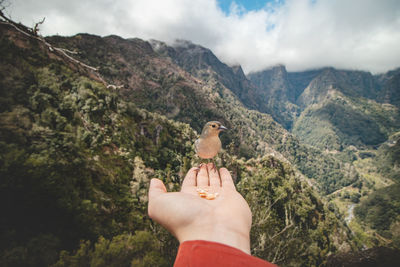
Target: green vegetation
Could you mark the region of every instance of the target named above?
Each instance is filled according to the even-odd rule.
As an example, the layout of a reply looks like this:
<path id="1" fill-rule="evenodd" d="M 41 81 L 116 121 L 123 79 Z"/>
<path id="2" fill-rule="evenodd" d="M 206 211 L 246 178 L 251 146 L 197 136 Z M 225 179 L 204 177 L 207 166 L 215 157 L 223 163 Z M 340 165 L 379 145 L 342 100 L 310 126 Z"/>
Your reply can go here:
<path id="1" fill-rule="evenodd" d="M 305 109 L 296 121 L 292 132 L 304 142 L 322 149 L 335 150 L 341 151 L 347 146 L 352 145 L 361 148 L 376 146 L 386 141 L 387 139 L 395 130 L 400 128 L 400 117 L 399 110 L 392 106 L 361 98 L 348 97 L 337 91 L 332 96 L 328 97 L 319 104 L 312 105 Z"/>
<path id="2" fill-rule="evenodd" d="M 361 246 L 371 248 L 381 246 L 399 247 L 398 236 L 396 228 L 398 224 L 398 210 L 395 208 L 397 200 L 391 196 L 399 193 L 396 185 L 397 169 L 397 161 L 398 157 L 395 156 L 396 146 L 396 139 L 399 134 L 393 134 L 388 141 L 381 145 L 379 149 L 358 150 L 354 147 L 346 149 L 336 155 L 350 160 L 354 160 L 354 165 L 358 173 L 360 174 L 359 181 L 341 189 L 328 196 L 329 201 L 337 207 L 339 212 L 349 222 L 348 225 L 354 234 L 356 242 Z M 355 217 L 349 220 L 352 206 L 355 207 L 354 212 Z M 384 222 L 390 226 L 382 224 Z"/>
<path id="3" fill-rule="evenodd" d="M 398 132 L 390 137 L 388 141 L 381 145 L 378 150 L 359 151 L 358 154 L 359 159 L 354 163 L 361 175 L 363 181 L 363 186 L 361 192 L 360 205 L 355 208 L 356 221 L 350 225 L 351 229 L 356 232 L 356 237 L 361 240 L 370 247 L 380 244 L 394 246 L 400 249 L 399 234 L 398 228 L 400 219 L 399 214 L 399 197 L 400 191 L 398 182 L 399 172 L 399 157 Z"/>
<path id="4" fill-rule="evenodd" d="M 373 193 L 355 209 L 357 216 L 366 224 L 377 231 L 377 233 L 384 237 L 384 238 L 393 240 L 393 245 L 400 247 L 399 225 L 400 225 L 400 184 L 395 184 L 381 189 L 380 189 Z"/>
<path id="5" fill-rule="evenodd" d="M 335 215 L 327 209 L 319 197 L 307 186 L 296 178 L 293 171 L 285 164 L 283 164 L 271 157 L 246 162 L 246 172 L 241 175 L 242 178 L 238 185 L 239 190 L 249 203 L 252 208 L 254 222 L 251 234 L 254 255 L 271 260 L 276 263 L 283 266 L 318 266 L 326 264 L 327 256 L 333 252 L 351 250 L 353 245 L 345 241 L 350 234 L 346 228 L 341 225 Z"/>
<path id="6" fill-rule="evenodd" d="M 400 132 L 397 132 L 390 137 L 387 142 L 380 146 L 378 150 L 376 159 L 378 163 L 377 165 L 380 166 L 380 173 L 393 180 L 399 182 L 400 180 Z"/>
<path id="7" fill-rule="evenodd" d="M 90 241 L 81 242 L 80 246 L 75 255 L 71 255 L 65 251 L 61 252 L 59 261 L 53 266 L 58 267 L 68 266 L 69 267 L 92 266 L 109 266 L 113 267 L 134 266 L 142 267 L 153 266 L 169 266 L 166 261 L 159 252 L 160 251 L 159 242 L 153 235 L 148 232 L 143 231 L 139 231 L 134 234 L 124 234 L 112 237 L 112 240 L 108 240 L 103 237 L 100 237 L 93 248 Z"/>
<path id="8" fill-rule="evenodd" d="M 0 75 L 0 104 L 0 207 L 2 214 L 0 221 L 0 266 L 172 266 L 178 245 L 176 239 L 147 217 L 147 189 L 150 178 L 157 177 L 163 180 L 169 190 L 177 190 L 184 174 L 196 162 L 192 146 L 197 134 L 188 124 L 174 121 L 136 106 L 146 101 L 141 98 L 129 102 L 118 92 L 88 77 L 92 75 L 63 60 L 39 42 L 2 25 L 0 29 Z M 326 208 L 316 193 L 296 176 L 292 167 L 272 157 L 242 158 L 243 153 L 252 156 L 255 145 L 239 146 L 242 140 L 254 141 L 261 133 L 266 134 L 257 146 L 267 147 L 267 141 L 283 138 L 267 115 L 238 108 L 230 115 L 240 134 L 223 141 L 229 145 L 218 161 L 229 169 L 238 182 L 238 190 L 246 197 L 255 214 L 252 235 L 252 250 L 255 255 L 285 265 L 323 265 L 329 253 L 354 249 L 348 229 Z M 217 97 L 216 104 L 221 112 L 229 107 Z M 216 116 L 215 110 L 209 109 L 195 115 Z M 296 144 L 294 137 L 286 136 L 287 140 Z M 259 125 L 245 117 L 250 115 Z M 313 154 L 306 160 L 312 162 Z M 188 95 L 192 90 L 186 86 Z"/>

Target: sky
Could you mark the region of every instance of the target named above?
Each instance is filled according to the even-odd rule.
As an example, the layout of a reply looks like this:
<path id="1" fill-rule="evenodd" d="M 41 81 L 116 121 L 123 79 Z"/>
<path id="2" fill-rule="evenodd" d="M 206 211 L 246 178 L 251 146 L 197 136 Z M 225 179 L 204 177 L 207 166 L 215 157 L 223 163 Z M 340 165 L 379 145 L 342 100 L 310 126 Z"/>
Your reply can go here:
<path id="1" fill-rule="evenodd" d="M 32 26 L 45 17 L 45 22 L 40 28 L 40 33 L 45 36 L 58 34 L 68 36 L 80 33 L 89 33 L 104 36 L 114 34 L 127 38 L 136 37 L 147 40 L 156 39 L 172 45 L 176 39 L 184 39 L 211 49 L 220 60 L 229 65 L 240 64 L 246 73 L 262 70 L 280 64 L 284 64 L 289 71 L 301 71 L 329 66 L 341 69 L 361 70 L 381 73 L 400 67 L 400 1 L 395 0 L 227 0 L 51 0 L 8 0 L 6 12 L 11 18 L 28 26 Z"/>

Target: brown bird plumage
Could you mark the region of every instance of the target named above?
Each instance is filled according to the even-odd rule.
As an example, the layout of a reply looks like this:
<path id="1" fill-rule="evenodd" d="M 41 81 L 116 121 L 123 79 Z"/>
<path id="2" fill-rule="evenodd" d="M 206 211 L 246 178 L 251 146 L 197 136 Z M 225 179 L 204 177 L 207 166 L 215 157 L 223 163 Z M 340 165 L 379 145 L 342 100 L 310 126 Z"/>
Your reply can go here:
<path id="1" fill-rule="evenodd" d="M 220 150 L 222 145 L 218 135 L 222 131 L 227 130 L 227 128 L 217 121 L 211 121 L 207 122 L 203 128 L 201 135 L 195 142 L 195 150 L 198 156 L 203 159 L 210 159 L 216 156 Z"/>

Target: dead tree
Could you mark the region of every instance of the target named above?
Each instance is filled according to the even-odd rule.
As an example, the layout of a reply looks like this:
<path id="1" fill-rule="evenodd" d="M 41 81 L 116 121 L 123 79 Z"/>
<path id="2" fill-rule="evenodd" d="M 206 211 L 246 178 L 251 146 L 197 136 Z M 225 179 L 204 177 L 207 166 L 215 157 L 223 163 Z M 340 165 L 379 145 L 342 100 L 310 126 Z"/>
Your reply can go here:
<path id="1" fill-rule="evenodd" d="M 43 24 L 45 20 L 45 16 L 42 20 L 35 24 L 35 25 L 33 29 L 33 34 L 37 36 L 39 31 L 39 25 Z"/>
<path id="2" fill-rule="evenodd" d="M 0 0 L 0 23 L 8 25 L 14 28 L 19 32 L 29 37 L 37 40 L 42 43 L 47 47 L 49 51 L 54 53 L 69 61 L 82 67 L 92 72 L 97 76 L 98 80 L 102 82 L 106 86 L 108 85 L 98 72 L 98 69 L 86 64 L 79 60 L 71 56 L 70 54 L 77 54 L 77 52 L 71 51 L 67 49 L 56 47 L 46 41 L 46 39 L 39 34 L 39 26 L 43 24 L 45 20 L 45 17 L 40 21 L 32 28 L 27 27 L 21 23 L 17 23 L 7 16 L 5 15 L 5 11 L 7 7 L 6 0 Z"/>

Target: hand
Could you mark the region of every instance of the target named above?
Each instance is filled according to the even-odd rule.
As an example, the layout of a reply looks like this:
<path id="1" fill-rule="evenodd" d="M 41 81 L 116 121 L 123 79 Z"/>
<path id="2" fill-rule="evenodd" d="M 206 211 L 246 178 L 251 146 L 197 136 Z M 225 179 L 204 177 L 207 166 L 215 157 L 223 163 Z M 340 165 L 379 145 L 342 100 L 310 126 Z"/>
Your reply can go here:
<path id="1" fill-rule="evenodd" d="M 178 239 L 180 243 L 190 240 L 204 240 L 222 243 L 239 249 L 250 254 L 250 240 L 249 236 L 252 220 L 252 215 L 249 206 L 242 196 L 237 192 L 229 171 L 225 168 L 220 169 L 221 180 L 218 173 L 211 163 L 203 166 L 199 170 L 195 168 L 190 169 L 185 178 L 180 192 L 167 193 L 166 189 L 162 181 L 158 179 L 152 179 L 150 184 L 149 195 L 148 213 L 150 217 L 163 226 L 169 231 Z M 199 196 L 197 189 L 208 189 L 208 193 L 218 193 L 218 196 L 212 200 L 208 200 Z"/>

